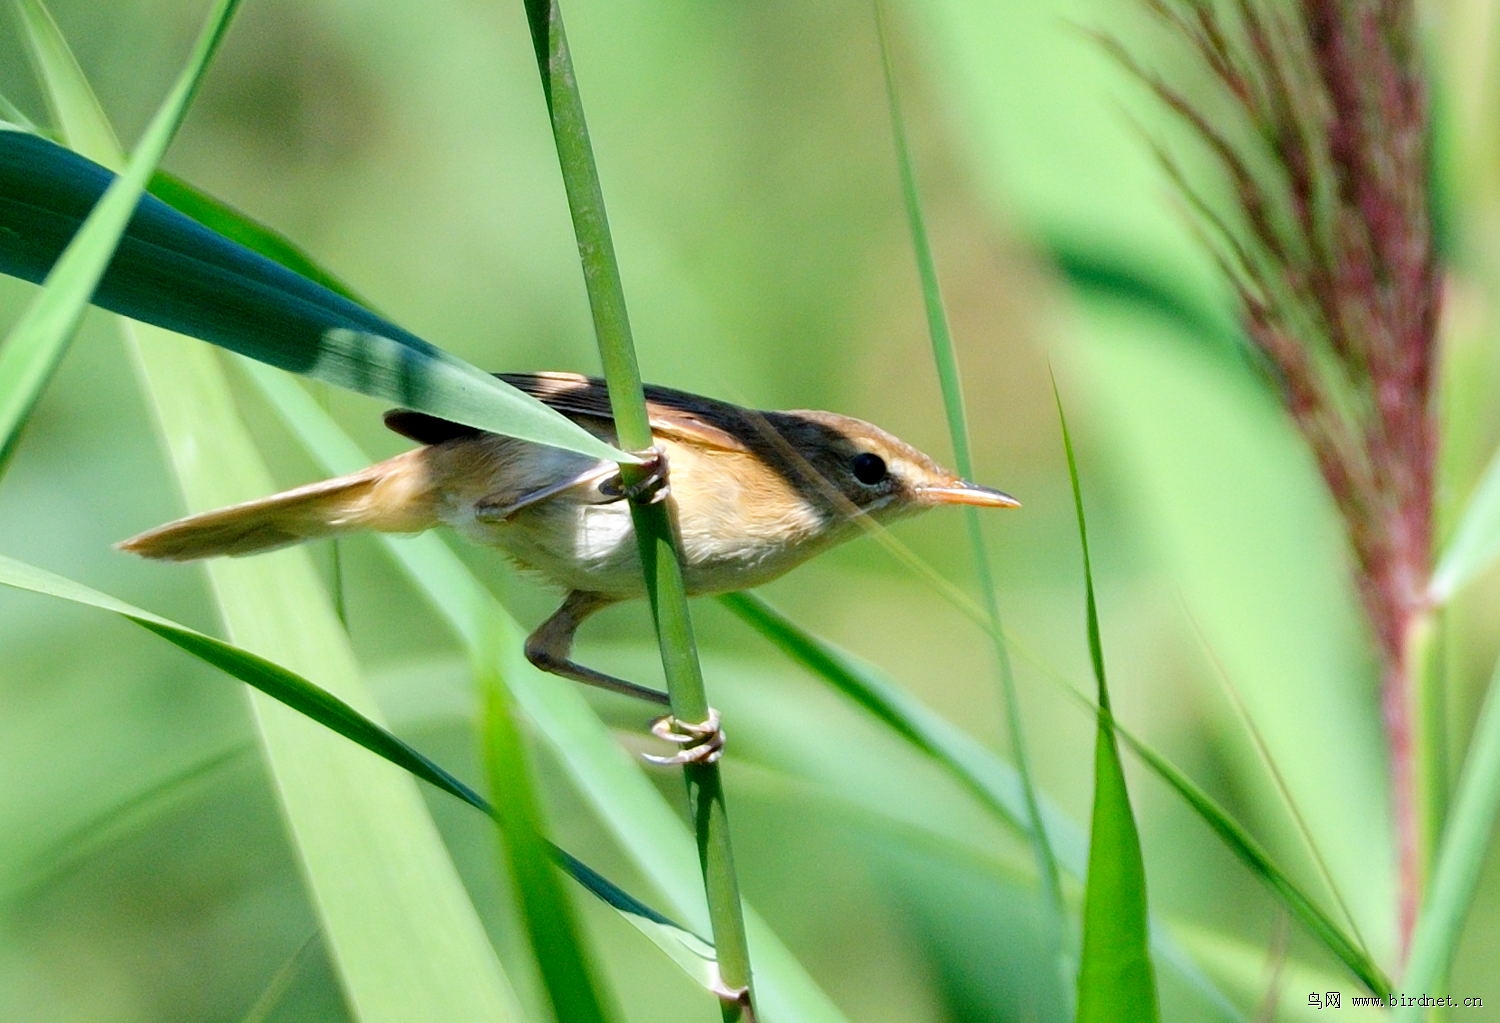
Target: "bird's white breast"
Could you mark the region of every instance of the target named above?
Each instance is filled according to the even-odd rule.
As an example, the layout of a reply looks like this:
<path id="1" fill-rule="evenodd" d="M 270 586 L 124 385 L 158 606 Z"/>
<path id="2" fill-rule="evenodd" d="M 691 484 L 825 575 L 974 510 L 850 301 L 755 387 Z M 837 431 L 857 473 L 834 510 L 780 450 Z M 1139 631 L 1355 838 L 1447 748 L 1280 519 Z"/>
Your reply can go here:
<path id="1" fill-rule="evenodd" d="M 600 493 L 599 483 L 613 475 L 615 466 L 568 452 L 499 438 L 488 438 L 495 447 L 485 453 L 494 475 L 447 499 L 442 519 L 473 541 L 505 550 L 523 565 L 570 589 L 636 597 L 645 592 L 629 503 Z M 779 575 L 837 539 L 843 531 L 825 529 L 813 509 L 801 502 L 769 501 L 760 493 L 743 492 L 735 473 L 713 473 L 711 486 L 703 484 L 702 454 L 688 446 L 666 443 L 673 489 L 694 498 L 677 504 L 688 588 L 693 592 L 715 592 L 753 587 Z M 512 515 L 485 514 L 484 505 L 503 507 L 512 502 L 518 506 Z M 527 503 L 527 497 L 545 493 L 547 497 Z M 578 484 L 560 489 L 559 484 L 578 479 Z"/>

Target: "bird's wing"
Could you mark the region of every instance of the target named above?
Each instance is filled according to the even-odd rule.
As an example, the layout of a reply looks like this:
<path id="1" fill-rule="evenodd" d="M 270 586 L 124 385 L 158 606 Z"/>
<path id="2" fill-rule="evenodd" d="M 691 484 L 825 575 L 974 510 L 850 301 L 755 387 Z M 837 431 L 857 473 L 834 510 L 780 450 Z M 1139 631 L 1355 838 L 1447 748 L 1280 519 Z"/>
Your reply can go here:
<path id="1" fill-rule="evenodd" d="M 560 494 L 580 487 L 587 488 L 591 496 L 578 503 L 604 504 L 619 500 L 618 496 L 605 494 L 599 485 L 605 481 L 618 476 L 619 469 L 613 462 L 601 461 L 557 481 L 522 494 L 500 493 L 488 495 L 475 502 L 474 511 L 477 519 L 490 522 L 507 520 L 523 509 L 550 499 Z"/>
<path id="2" fill-rule="evenodd" d="M 748 450 L 742 438 L 758 429 L 757 413 L 733 405 L 666 388 L 649 386 L 645 388 L 649 423 L 654 433 L 695 445 L 734 451 Z M 495 376 L 569 417 L 613 422 L 606 385 L 599 379 L 571 373 L 545 372 L 526 374 L 500 373 Z M 481 433 L 475 428 L 411 410 L 397 408 L 386 413 L 383 420 L 390 429 L 420 443 L 435 444 Z"/>

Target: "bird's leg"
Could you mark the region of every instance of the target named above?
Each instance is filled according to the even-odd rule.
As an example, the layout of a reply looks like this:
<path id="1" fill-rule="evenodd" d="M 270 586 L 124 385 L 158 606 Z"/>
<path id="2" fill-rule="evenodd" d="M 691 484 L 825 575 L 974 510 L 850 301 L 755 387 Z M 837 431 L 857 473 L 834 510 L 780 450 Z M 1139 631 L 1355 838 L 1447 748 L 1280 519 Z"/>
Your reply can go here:
<path id="1" fill-rule="evenodd" d="M 576 629 L 590 615 L 615 602 L 613 598 L 595 593 L 576 590 L 569 593 L 562 605 L 526 639 L 525 655 L 532 664 L 541 670 L 606 690 L 634 696 L 664 705 L 670 701 L 666 693 L 630 682 L 583 666 L 569 659 Z"/>
<path id="2" fill-rule="evenodd" d="M 621 500 L 644 500 L 649 504 L 654 504 L 666 499 L 670 494 L 666 453 L 662 447 L 656 446 L 644 451 L 634 453 L 641 458 L 645 474 L 642 478 L 629 485 L 624 484 L 621 474 L 617 472 L 607 478 L 599 484 L 598 491 L 611 502 Z"/>
<path id="3" fill-rule="evenodd" d="M 525 644 L 527 660 L 541 670 L 610 691 L 638 697 L 662 705 L 669 704 L 668 694 L 577 664 L 570 656 L 574 636 L 580 624 L 590 615 L 615 602 L 616 597 L 576 590 L 569 593 L 561 606 L 529 636 Z M 650 762 L 662 765 L 715 762 L 721 756 L 725 741 L 717 711 L 710 707 L 708 719 L 699 723 L 682 722 L 669 713 L 653 721 L 651 731 L 659 737 L 683 747 L 682 751 L 669 757 L 644 756 Z"/>

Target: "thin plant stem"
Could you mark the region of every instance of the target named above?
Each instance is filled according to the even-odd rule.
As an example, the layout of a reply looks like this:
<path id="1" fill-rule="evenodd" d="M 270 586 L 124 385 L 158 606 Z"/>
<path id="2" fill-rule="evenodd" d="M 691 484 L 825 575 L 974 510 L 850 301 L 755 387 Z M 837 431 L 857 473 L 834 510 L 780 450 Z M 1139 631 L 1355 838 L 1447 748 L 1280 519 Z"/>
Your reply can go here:
<path id="1" fill-rule="evenodd" d="M 885 6 L 882 0 L 875 0 L 874 6 L 896 154 L 918 273 L 921 281 L 930 338 L 957 468 L 965 479 L 975 478 L 958 362 L 922 208 L 887 36 Z M 988 550 L 976 507 L 964 508 L 966 526 L 984 612 L 984 628 L 992 643 L 1006 725 L 1026 809 L 1028 838 L 1046 905 L 1049 939 L 1061 965 L 1065 958 L 1065 909 L 1057 861 L 1044 827 L 1024 732 L 1014 670 L 1005 639 Z"/>
<path id="2" fill-rule="evenodd" d="M 582 105 L 557 0 L 525 0 L 527 14 L 578 245 L 619 444 L 629 451 L 645 452 L 653 442 L 618 269 Z M 727 1021 L 751 1019 L 751 972 L 745 926 L 730 842 L 727 810 L 717 763 L 688 764 L 684 772 L 718 963 L 723 1018 Z M 709 711 L 691 626 L 679 550 L 675 502 L 632 499 L 631 506 L 673 714 L 683 721 L 703 721 Z M 621 464 L 621 474 L 625 485 L 644 482 L 649 471 L 643 464 Z"/>

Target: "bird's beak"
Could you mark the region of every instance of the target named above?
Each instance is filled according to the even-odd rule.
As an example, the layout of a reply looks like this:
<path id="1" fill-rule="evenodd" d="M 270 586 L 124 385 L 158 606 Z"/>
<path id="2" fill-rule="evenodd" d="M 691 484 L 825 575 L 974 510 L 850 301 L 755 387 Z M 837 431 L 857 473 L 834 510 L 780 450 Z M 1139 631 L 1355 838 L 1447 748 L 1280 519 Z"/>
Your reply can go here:
<path id="1" fill-rule="evenodd" d="M 951 484 L 943 486 L 920 486 L 916 488 L 919 497 L 925 502 L 933 504 L 955 504 L 1002 508 L 1021 508 L 1021 502 L 1002 491 L 974 484 L 964 480 L 957 480 Z"/>

